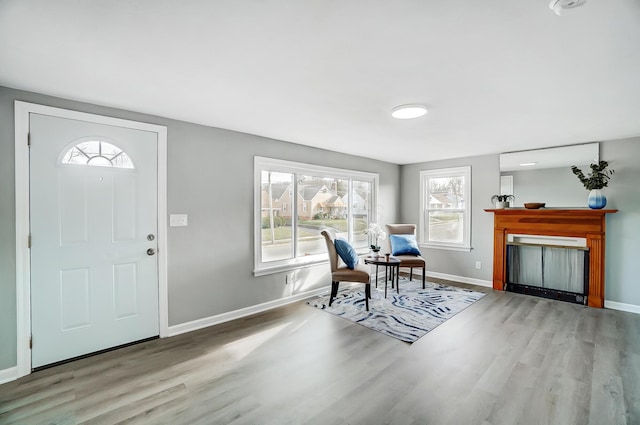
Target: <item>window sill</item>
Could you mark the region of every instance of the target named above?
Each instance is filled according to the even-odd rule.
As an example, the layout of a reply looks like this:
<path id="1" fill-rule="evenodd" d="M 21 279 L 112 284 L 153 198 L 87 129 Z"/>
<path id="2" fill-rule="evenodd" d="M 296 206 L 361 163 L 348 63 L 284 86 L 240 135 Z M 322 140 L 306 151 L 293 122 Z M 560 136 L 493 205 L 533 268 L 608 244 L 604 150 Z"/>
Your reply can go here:
<path id="1" fill-rule="evenodd" d="M 321 258 L 310 260 L 301 261 L 269 266 L 264 266 L 253 270 L 254 276 L 258 277 L 259 276 L 269 275 L 283 272 L 310 267 L 319 264 L 328 262 L 328 260 L 325 256 L 325 258 Z"/>
<path id="2" fill-rule="evenodd" d="M 452 246 L 448 245 L 432 244 L 428 244 L 422 243 L 418 245 L 421 248 L 437 249 L 446 250 L 457 251 L 466 252 L 470 252 L 472 248 L 469 246 Z"/>
<path id="3" fill-rule="evenodd" d="M 304 260 L 303 260 L 270 266 L 264 266 L 253 270 L 254 277 L 256 277 L 291 271 L 310 267 L 322 264 L 328 264 L 328 258 L 325 256 Z M 368 256 L 368 251 L 363 253 L 359 252 L 357 257 L 362 258 Z"/>

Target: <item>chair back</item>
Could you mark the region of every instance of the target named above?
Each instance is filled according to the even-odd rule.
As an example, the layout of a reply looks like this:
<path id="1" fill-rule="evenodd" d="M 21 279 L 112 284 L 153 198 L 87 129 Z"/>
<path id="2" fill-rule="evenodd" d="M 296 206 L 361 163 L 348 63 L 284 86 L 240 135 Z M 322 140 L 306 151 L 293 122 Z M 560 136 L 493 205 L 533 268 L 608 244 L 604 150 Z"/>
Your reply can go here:
<path id="1" fill-rule="evenodd" d="M 321 233 L 324 237 L 329 255 L 329 261 L 331 268 L 332 273 L 336 271 L 338 267 L 338 259 L 339 259 L 337 251 L 335 247 L 334 240 L 334 236 L 324 229 Z"/>
<path id="2" fill-rule="evenodd" d="M 416 224 L 388 224 L 385 226 L 388 235 L 399 234 L 416 234 Z M 387 243 L 389 252 L 392 252 L 390 238 L 387 238 Z"/>
<path id="3" fill-rule="evenodd" d="M 416 234 L 416 224 L 387 224 L 386 226 L 387 234 L 391 235 L 392 234 Z"/>

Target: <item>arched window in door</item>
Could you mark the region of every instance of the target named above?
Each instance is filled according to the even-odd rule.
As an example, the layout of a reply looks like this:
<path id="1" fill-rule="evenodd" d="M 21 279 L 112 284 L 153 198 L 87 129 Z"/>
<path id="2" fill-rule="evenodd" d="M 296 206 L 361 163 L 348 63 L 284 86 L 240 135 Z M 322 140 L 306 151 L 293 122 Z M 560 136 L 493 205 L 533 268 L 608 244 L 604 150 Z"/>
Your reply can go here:
<path id="1" fill-rule="evenodd" d="M 67 164 L 110 167 L 128 169 L 133 169 L 135 168 L 131 159 L 126 153 L 116 146 L 110 143 L 98 140 L 91 140 L 78 143 L 69 149 L 62 157 L 62 164 Z"/>

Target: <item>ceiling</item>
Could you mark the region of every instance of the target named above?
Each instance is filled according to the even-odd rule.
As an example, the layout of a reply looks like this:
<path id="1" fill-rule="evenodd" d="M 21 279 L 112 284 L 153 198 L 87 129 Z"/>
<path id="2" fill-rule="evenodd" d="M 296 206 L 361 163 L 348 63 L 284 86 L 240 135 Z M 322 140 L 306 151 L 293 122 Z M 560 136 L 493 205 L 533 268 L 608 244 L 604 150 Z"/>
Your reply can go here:
<path id="1" fill-rule="evenodd" d="M 557 16 L 548 8 L 548 0 L 413 1 L 249 0 L 127 0 L 0 0 L 0 85 L 258 135 L 401 164 L 640 136 L 640 0 L 592 0 L 564 16 Z M 426 116 L 412 120 L 391 119 L 391 108 L 405 103 L 423 103 L 430 109 Z"/>

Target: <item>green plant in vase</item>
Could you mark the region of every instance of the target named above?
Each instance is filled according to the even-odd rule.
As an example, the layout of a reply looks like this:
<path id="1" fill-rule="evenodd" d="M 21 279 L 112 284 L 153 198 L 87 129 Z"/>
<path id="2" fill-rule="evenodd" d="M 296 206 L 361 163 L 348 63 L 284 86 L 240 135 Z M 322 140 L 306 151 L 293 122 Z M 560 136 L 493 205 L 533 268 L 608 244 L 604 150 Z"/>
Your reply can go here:
<path id="1" fill-rule="evenodd" d="M 591 172 L 586 177 L 582 170 L 575 165 L 570 167 L 574 175 L 576 175 L 585 188 L 585 189 L 589 190 L 588 203 L 589 208 L 596 209 L 600 209 L 605 207 L 607 202 L 606 197 L 600 190 L 608 186 L 608 183 L 615 171 L 612 169 L 607 169 L 608 165 L 608 162 L 602 160 L 597 163 L 590 164 L 590 168 Z"/>
<path id="2" fill-rule="evenodd" d="M 495 205 L 496 209 L 501 209 L 510 207 L 510 200 L 514 200 L 516 196 L 512 195 L 493 195 L 491 199 L 491 201 L 496 204 Z"/>

